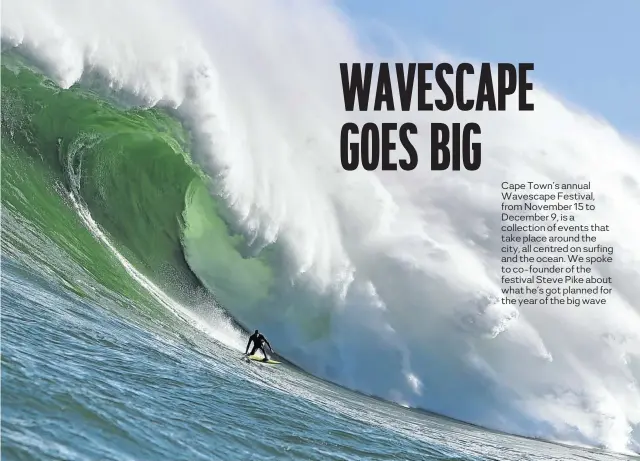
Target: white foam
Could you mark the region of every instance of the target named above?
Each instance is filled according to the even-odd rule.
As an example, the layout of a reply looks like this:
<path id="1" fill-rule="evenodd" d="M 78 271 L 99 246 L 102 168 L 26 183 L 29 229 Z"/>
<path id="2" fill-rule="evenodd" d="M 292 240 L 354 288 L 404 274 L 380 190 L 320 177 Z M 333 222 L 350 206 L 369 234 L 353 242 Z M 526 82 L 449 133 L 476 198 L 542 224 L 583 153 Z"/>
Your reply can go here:
<path id="1" fill-rule="evenodd" d="M 320 292 L 339 292 L 342 306 L 333 312 L 332 338 L 301 348 L 290 336 L 280 336 L 278 350 L 323 376 L 414 406 L 423 406 L 509 431 L 603 445 L 618 451 L 632 446 L 632 432 L 640 423 L 640 352 L 639 275 L 640 242 L 638 238 L 640 149 L 604 122 L 565 106 L 560 99 L 536 89 L 534 113 L 356 114 L 343 112 L 338 62 L 376 60 L 365 52 L 347 22 L 330 3 L 318 1 L 287 3 L 236 1 L 195 2 L 115 1 L 108 4 L 81 1 L 9 0 L 2 3 L 2 39 L 27 48 L 44 62 L 62 85 L 67 87 L 89 69 L 101 71 L 117 87 L 136 93 L 147 105 L 163 101 L 177 107 L 196 131 L 205 168 L 217 176 L 229 204 L 248 230 L 287 245 L 296 274 Z M 587 218 L 613 226 L 606 241 L 616 248 L 614 294 L 605 307 L 505 307 L 498 303 L 500 181 L 567 181 L 590 179 L 598 197 L 598 210 Z M 342 171 L 339 161 L 339 130 L 344 121 L 384 121 L 418 121 L 420 165 L 415 171 L 378 174 Z M 463 121 L 472 119 L 483 127 L 483 164 L 478 172 L 429 172 L 427 124 L 432 121 Z M 375 368 L 364 360 L 360 340 L 378 333 L 386 349 L 377 356 Z M 418 50 L 416 59 L 429 60 L 430 55 Z"/>

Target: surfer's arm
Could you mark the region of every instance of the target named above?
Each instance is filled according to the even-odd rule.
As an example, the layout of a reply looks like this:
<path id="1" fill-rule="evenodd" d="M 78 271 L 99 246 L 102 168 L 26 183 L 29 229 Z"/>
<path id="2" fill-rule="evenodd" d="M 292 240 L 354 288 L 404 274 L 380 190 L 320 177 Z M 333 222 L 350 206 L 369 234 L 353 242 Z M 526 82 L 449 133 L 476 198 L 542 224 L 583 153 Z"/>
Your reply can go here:
<path id="1" fill-rule="evenodd" d="M 266 338 L 265 339 L 265 343 L 268 345 L 269 349 L 273 352 L 272 346 L 270 344 Z"/>
<path id="2" fill-rule="evenodd" d="M 248 353 L 250 345 L 251 345 L 252 339 L 253 338 L 250 338 L 246 347 L 245 356 Z"/>

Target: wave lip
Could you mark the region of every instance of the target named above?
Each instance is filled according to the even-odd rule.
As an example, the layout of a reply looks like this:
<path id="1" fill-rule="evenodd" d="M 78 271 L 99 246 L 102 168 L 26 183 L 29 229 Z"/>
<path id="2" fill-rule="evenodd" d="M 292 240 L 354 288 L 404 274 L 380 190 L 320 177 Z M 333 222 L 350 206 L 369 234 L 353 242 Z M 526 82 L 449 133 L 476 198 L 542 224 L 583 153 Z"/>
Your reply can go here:
<path id="1" fill-rule="evenodd" d="M 584 442 L 617 450 L 638 449 L 640 348 L 640 317 L 636 303 L 639 247 L 632 221 L 622 218 L 638 212 L 638 148 L 606 124 L 566 108 L 561 101 L 542 91 L 535 91 L 535 114 L 473 114 L 483 127 L 483 148 L 486 153 L 482 168 L 471 174 L 435 174 L 422 166 L 412 173 L 346 174 L 340 169 L 336 134 L 344 118 L 336 63 L 345 60 L 365 61 L 377 58 L 362 50 L 344 18 L 328 4 L 310 1 L 306 6 L 214 2 L 209 5 L 140 2 L 103 5 L 92 11 L 82 2 L 68 2 L 60 10 L 35 0 L 3 2 L 3 37 L 36 55 L 63 88 L 90 72 L 101 74 L 113 89 L 133 94 L 147 107 L 156 104 L 174 106 L 195 138 L 194 156 L 228 207 L 235 222 L 198 223 L 202 188 L 192 188 L 194 214 L 186 207 L 195 244 L 184 243 L 188 261 L 204 285 L 225 295 L 225 306 L 241 323 L 256 325 L 277 339 L 279 351 L 312 372 L 363 391 L 487 426 L 527 435 Z M 611 297 L 607 309 L 586 307 L 582 309 L 506 308 L 499 304 L 499 183 L 504 180 L 568 181 L 589 178 L 598 192 L 599 210 L 589 217 L 613 225 L 605 243 L 615 246 L 618 256 L 614 266 L 616 295 Z M 240 230 L 247 238 L 232 248 L 238 271 L 225 273 L 226 280 L 241 280 L 246 261 L 260 282 L 246 276 L 248 303 L 243 303 L 242 288 L 224 294 L 223 259 L 209 265 L 198 250 L 207 243 L 203 229 L 216 233 L 216 240 Z M 445 122 L 470 116 L 452 112 L 438 115 Z M 420 135 L 417 148 L 424 153 L 429 140 Z M 364 114 L 380 122 L 390 114 Z M 396 122 L 416 114 L 393 114 Z M 601 152 L 607 152 L 612 161 L 602 164 Z"/>

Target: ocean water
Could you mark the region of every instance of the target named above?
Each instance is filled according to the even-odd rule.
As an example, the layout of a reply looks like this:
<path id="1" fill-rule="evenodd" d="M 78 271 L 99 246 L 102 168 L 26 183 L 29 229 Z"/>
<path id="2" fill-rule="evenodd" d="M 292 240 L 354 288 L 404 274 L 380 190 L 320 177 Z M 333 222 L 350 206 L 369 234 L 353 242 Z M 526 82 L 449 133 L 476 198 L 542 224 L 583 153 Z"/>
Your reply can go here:
<path id="1" fill-rule="evenodd" d="M 632 216 L 640 216 L 640 149 L 605 123 L 568 108 L 545 91 L 535 91 L 535 114 L 502 113 L 483 119 L 485 160 L 480 171 L 433 175 L 426 166 L 401 174 L 345 173 L 339 166 L 338 132 L 344 120 L 337 63 L 344 60 L 377 60 L 334 4 L 315 0 L 297 6 L 275 2 L 117 1 L 100 5 L 81 1 L 9 0 L 2 3 L 2 459 L 298 459 L 515 460 L 632 459 L 640 449 L 640 315 L 637 308 L 639 247 Z M 503 180 L 575 181 L 591 179 L 601 208 L 589 217 L 613 225 L 604 243 L 616 247 L 615 263 L 597 271 L 614 277 L 616 290 L 606 306 L 571 309 L 500 305 L 499 183 Z M 275 366 L 241 361 L 249 332 L 257 327 L 266 334 L 283 364 Z M 385 114 L 353 114 L 349 116 L 383 120 Z M 605 150 L 613 161 L 598 162 Z"/>
<path id="2" fill-rule="evenodd" d="M 9 257 L 2 265 L 2 455 L 5 460 L 97 460 L 410 460 L 622 460 L 631 458 L 593 449 L 571 447 L 497 433 L 433 415 L 424 414 L 344 389 L 313 377 L 290 364 L 270 365 L 243 362 L 240 353 L 211 338 L 206 332 L 189 324 L 189 320 L 169 312 L 133 312 L 134 304 L 98 285 L 86 287 L 95 293 L 88 297 L 69 290 L 62 280 L 33 269 Z"/>

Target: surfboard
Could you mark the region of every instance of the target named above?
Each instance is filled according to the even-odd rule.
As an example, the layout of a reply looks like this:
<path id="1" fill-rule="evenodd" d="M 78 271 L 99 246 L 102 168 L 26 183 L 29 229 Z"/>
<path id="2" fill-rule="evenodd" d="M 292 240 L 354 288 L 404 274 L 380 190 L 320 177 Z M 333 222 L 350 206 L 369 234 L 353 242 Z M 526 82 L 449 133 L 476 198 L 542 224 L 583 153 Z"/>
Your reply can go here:
<path id="1" fill-rule="evenodd" d="M 247 358 L 258 362 L 272 364 L 280 364 L 281 362 L 273 360 L 263 361 L 263 357 L 259 355 L 250 355 L 252 356 L 247 356 Z"/>

